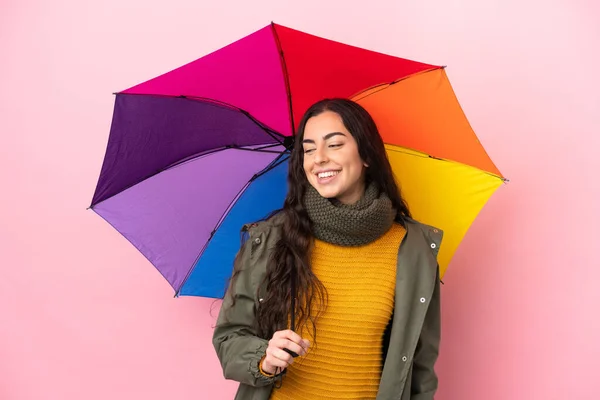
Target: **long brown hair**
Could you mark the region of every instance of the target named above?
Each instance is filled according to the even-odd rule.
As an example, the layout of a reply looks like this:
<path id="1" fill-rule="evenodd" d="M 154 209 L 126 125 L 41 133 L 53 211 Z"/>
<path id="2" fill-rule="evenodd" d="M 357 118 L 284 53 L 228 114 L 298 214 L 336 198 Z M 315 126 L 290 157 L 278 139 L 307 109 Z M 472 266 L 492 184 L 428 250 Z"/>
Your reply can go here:
<path id="1" fill-rule="evenodd" d="M 296 289 L 295 298 L 295 311 L 297 332 L 309 322 L 312 327 L 312 337 L 316 339 L 316 321 L 321 311 L 325 309 L 327 301 L 327 294 L 323 285 L 313 273 L 309 263 L 313 236 L 311 224 L 303 200 L 308 183 L 303 164 L 304 153 L 302 143 L 306 124 L 309 119 L 326 111 L 332 111 L 340 116 L 346 128 L 356 140 L 360 156 L 368 165 L 366 176 L 367 184 L 374 181 L 382 191 L 388 195 L 397 213 L 397 218 L 400 222 L 404 216 L 410 217 L 410 212 L 401 194 L 394 177 L 381 136 L 374 121 L 370 115 L 362 106 L 348 99 L 336 98 L 318 101 L 308 109 L 300 122 L 289 162 L 288 183 L 288 192 L 282 209 L 277 211 L 281 218 L 281 236 L 268 262 L 266 276 L 261 285 L 265 286 L 266 295 L 256 311 L 256 328 L 259 335 L 269 340 L 275 331 L 288 328 L 288 321 L 292 313 L 290 309 L 292 280 Z M 315 316 L 311 311 L 314 301 L 318 301 L 318 311 Z"/>

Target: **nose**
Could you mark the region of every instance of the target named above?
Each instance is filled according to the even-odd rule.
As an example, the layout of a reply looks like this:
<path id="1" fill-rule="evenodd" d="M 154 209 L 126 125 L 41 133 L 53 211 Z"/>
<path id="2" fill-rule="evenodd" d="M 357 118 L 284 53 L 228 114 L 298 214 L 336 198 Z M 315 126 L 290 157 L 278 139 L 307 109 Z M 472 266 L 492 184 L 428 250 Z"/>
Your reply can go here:
<path id="1" fill-rule="evenodd" d="M 314 159 L 315 163 L 318 164 L 323 164 L 327 162 L 328 161 L 327 158 L 326 153 L 322 147 L 320 147 L 315 150 Z"/>

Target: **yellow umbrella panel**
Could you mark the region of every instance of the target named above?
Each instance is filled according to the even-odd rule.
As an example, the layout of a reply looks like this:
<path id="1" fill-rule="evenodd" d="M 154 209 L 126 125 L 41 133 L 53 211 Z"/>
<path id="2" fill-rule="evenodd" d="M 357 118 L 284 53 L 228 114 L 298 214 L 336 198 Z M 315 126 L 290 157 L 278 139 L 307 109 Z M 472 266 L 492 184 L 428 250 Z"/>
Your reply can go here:
<path id="1" fill-rule="evenodd" d="M 436 226 L 444 231 L 444 237 L 438 256 L 442 278 L 446 271 L 451 259 L 468 229 L 482 208 L 494 192 L 503 183 L 502 179 L 473 167 L 451 161 L 432 158 L 425 154 L 391 145 L 386 145 L 389 159 L 402 192 L 414 218 L 426 224 Z"/>

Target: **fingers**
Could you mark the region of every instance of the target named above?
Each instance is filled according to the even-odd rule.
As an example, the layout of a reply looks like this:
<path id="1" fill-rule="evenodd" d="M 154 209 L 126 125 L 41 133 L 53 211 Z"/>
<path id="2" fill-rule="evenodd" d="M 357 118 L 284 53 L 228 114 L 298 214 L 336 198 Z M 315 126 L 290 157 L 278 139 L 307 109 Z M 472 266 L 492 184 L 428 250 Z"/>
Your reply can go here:
<path id="1" fill-rule="evenodd" d="M 301 356 L 306 355 L 308 348 L 310 344 L 308 340 L 303 339 L 296 333 L 290 330 L 282 330 L 275 333 L 270 341 L 266 350 L 266 355 L 262 368 L 270 372 L 278 368 L 283 370 L 285 369 L 294 362 L 293 356 L 283 349 L 291 351 Z"/>
<path id="2" fill-rule="evenodd" d="M 272 345 L 277 348 L 280 349 L 287 349 L 299 355 L 305 355 L 307 351 L 306 348 L 300 345 L 299 344 L 287 339 L 282 338 L 280 339 L 272 339 Z"/>
<path id="3" fill-rule="evenodd" d="M 279 339 L 281 338 L 286 339 L 296 344 L 304 349 L 305 354 L 310 344 L 308 340 L 301 338 L 298 334 L 291 330 L 281 330 L 283 331 L 278 331 L 273 335 L 273 339 Z M 289 348 L 299 354 L 300 352 Z"/>
<path id="4" fill-rule="evenodd" d="M 271 346 L 269 346 L 266 351 L 266 356 L 263 362 L 263 370 L 269 373 L 274 374 L 277 369 L 284 370 L 293 363 L 293 358 L 288 353 L 281 349 Z"/>
<path id="5" fill-rule="evenodd" d="M 286 367 L 294 362 L 293 357 L 282 349 L 269 347 L 267 350 L 267 357 L 270 361 L 270 364 L 281 367 Z"/>

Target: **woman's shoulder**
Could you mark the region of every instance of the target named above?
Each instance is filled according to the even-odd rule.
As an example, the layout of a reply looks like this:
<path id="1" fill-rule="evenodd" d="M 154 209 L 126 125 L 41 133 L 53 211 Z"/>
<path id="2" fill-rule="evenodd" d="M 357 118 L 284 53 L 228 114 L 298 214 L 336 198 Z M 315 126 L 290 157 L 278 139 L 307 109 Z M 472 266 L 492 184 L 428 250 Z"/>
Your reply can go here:
<path id="1" fill-rule="evenodd" d="M 418 236 L 422 235 L 431 250 L 432 250 L 436 256 L 437 254 L 443 238 L 443 230 L 435 226 L 429 225 L 415 219 L 407 217 L 403 217 L 402 222 L 405 228 L 409 234 L 414 234 Z"/>
<path id="2" fill-rule="evenodd" d="M 403 221 L 407 224 L 414 228 L 419 228 L 422 232 L 427 233 L 432 233 L 436 234 L 443 235 L 443 230 L 438 227 L 424 223 L 420 221 L 413 218 L 407 217 L 403 217 Z"/>
<path id="3" fill-rule="evenodd" d="M 267 232 L 274 229 L 278 229 L 282 226 L 283 222 L 283 214 L 280 210 L 263 219 L 253 222 L 244 224 L 242 227 L 242 232 L 251 234 L 258 234 Z"/>

